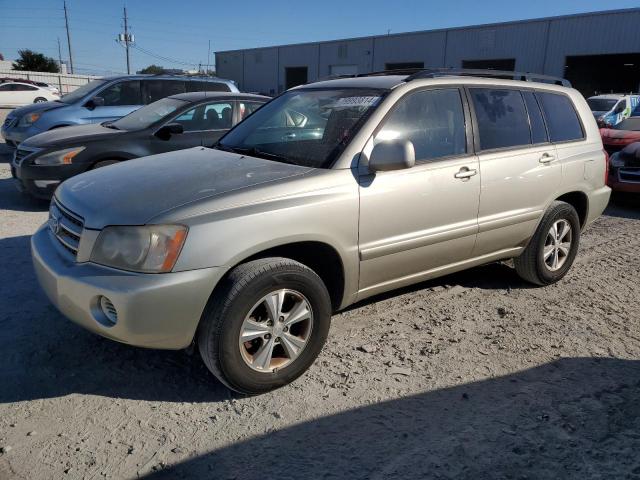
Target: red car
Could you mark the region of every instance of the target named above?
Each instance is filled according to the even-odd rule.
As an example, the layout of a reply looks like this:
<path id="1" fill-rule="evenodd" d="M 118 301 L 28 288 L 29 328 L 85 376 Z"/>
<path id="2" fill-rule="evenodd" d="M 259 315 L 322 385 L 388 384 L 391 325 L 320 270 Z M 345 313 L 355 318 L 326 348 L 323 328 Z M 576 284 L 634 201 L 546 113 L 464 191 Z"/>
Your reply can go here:
<path id="1" fill-rule="evenodd" d="M 628 145 L 621 150 L 611 155 L 609 162 L 609 172 L 607 184 L 615 191 L 623 192 L 640 193 L 640 142 L 636 142 Z"/>
<path id="2" fill-rule="evenodd" d="M 611 155 L 619 151 L 628 145 L 636 142 L 640 142 L 640 116 L 636 116 L 634 117 L 629 117 L 618 124 L 609 128 L 602 128 L 600 131 L 605 150 Z"/>

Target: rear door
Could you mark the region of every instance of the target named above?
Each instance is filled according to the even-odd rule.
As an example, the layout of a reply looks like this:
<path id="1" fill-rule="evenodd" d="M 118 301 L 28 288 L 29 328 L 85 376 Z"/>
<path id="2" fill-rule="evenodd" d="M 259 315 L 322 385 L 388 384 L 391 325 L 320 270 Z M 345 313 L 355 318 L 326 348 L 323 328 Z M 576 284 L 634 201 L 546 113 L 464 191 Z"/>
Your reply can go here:
<path id="1" fill-rule="evenodd" d="M 482 184 L 478 217 L 479 232 L 473 256 L 480 256 L 521 246 L 529 239 L 546 207 L 561 185 L 562 177 L 562 167 L 558 159 L 555 146 L 550 142 L 539 104 L 533 91 L 502 87 L 490 88 L 469 87 L 468 91 L 474 117 L 475 146 L 479 156 Z"/>

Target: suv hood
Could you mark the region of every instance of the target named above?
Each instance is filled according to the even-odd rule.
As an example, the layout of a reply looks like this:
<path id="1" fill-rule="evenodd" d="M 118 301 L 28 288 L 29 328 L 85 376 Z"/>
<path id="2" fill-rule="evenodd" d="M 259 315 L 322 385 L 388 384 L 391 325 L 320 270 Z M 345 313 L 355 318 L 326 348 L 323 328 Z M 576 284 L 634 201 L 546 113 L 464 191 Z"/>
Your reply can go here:
<path id="1" fill-rule="evenodd" d="M 107 140 L 109 136 L 115 136 L 126 132 L 122 130 L 117 130 L 104 127 L 99 124 L 89 124 L 85 125 L 72 126 L 50 130 L 33 136 L 23 142 L 22 146 L 41 148 L 46 148 L 55 146 L 72 144 L 74 145 L 95 140 Z"/>
<path id="2" fill-rule="evenodd" d="M 56 191 L 55 196 L 62 205 L 84 218 L 86 228 L 101 229 L 108 225 L 142 225 L 164 212 L 190 203 L 298 175 L 310 172 L 312 168 L 287 164 L 216 150 L 195 147 L 195 148 L 132 160 L 84 173 L 65 181 Z"/>
<path id="3" fill-rule="evenodd" d="M 64 103 L 57 101 L 48 101 L 44 102 L 31 104 L 14 109 L 8 116 L 10 116 L 14 118 L 23 116 L 30 113 L 39 112 L 43 112 L 54 109 L 66 106 L 68 105 Z"/>

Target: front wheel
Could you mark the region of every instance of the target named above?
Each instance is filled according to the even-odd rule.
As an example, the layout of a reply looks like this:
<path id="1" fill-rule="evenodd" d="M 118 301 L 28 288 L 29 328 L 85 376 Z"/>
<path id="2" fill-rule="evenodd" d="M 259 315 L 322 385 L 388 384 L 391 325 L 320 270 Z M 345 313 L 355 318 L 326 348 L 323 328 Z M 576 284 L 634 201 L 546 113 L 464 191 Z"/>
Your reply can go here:
<path id="1" fill-rule="evenodd" d="M 514 259 L 515 268 L 520 277 L 532 283 L 539 285 L 547 285 L 557 282 L 565 276 L 570 268 L 577 254 L 580 237 L 580 224 L 578 215 L 574 207 L 565 202 L 555 201 L 544 215 L 529 244 L 521 255 Z"/>
<path id="2" fill-rule="evenodd" d="M 45 98 L 41 97 L 36 97 L 38 98 L 35 98 L 33 103 L 41 103 L 49 101 Z"/>
<path id="3" fill-rule="evenodd" d="M 267 258 L 249 262 L 235 268 L 214 293 L 204 314 L 197 338 L 198 346 L 202 357 L 209 370 L 222 382 L 230 388 L 243 394 L 259 394 L 281 387 L 293 381 L 308 369 L 321 351 L 329 330 L 331 314 L 331 301 L 325 285 L 315 272 L 298 262 L 284 258 Z"/>

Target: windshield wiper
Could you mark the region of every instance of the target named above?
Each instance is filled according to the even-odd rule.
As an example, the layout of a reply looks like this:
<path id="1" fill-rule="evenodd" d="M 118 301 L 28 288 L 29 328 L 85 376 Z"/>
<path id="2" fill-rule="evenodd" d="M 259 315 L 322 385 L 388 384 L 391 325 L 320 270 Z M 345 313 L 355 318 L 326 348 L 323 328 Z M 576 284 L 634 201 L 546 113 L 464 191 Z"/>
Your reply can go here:
<path id="1" fill-rule="evenodd" d="M 297 165 L 297 163 L 282 155 L 265 151 L 262 150 L 256 147 L 245 148 L 239 147 L 234 147 L 223 145 L 219 143 L 215 145 L 215 148 L 240 154 L 245 155 L 253 156 L 264 159 L 277 161 L 283 163 Z"/>

